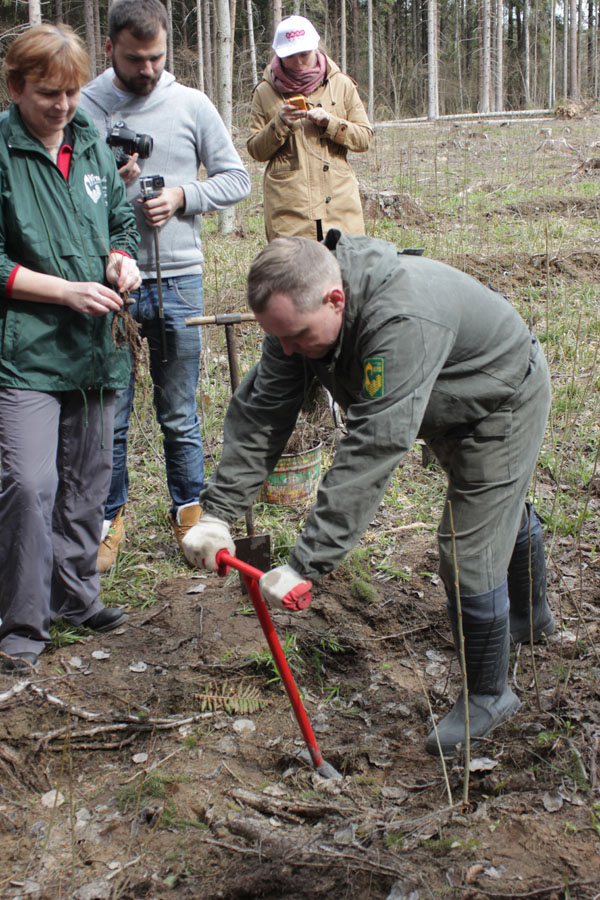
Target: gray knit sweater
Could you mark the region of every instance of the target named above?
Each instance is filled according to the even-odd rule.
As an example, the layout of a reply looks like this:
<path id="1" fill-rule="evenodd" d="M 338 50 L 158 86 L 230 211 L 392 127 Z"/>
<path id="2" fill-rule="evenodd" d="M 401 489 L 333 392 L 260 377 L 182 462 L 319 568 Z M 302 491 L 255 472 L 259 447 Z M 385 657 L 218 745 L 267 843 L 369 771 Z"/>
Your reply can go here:
<path id="1" fill-rule="evenodd" d="M 206 212 L 225 208 L 238 202 L 248 195 L 250 188 L 249 178 L 222 120 L 212 103 L 202 92 L 179 84 L 173 75 L 165 71 L 149 96 L 126 94 L 124 100 L 115 90 L 113 84 L 114 70 L 110 68 L 83 88 L 80 106 L 89 113 L 102 137 L 117 122 L 122 121 L 135 132 L 151 134 L 155 143 L 150 158 L 138 162 L 143 175 L 163 175 L 166 187 L 181 186 L 185 194 L 185 209 L 177 212 L 159 231 L 162 277 L 195 274 L 202 272 L 201 215 Z M 135 181 L 127 187 L 127 195 L 136 210 L 137 224 L 142 238 L 137 261 L 144 278 L 156 278 L 154 242 L 152 231 L 146 224 L 136 199 L 139 195 L 139 183 Z M 206 179 L 199 180 L 198 171 L 201 164 L 206 170 Z"/>

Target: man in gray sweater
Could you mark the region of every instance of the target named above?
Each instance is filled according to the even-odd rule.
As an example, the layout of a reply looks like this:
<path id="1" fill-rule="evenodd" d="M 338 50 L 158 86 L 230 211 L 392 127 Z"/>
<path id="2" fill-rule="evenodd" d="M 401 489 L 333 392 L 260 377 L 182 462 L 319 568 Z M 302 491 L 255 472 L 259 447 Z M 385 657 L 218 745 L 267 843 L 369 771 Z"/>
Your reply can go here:
<path id="1" fill-rule="evenodd" d="M 156 412 L 163 434 L 168 488 L 171 496 L 170 520 L 178 542 L 201 515 L 198 499 L 204 483 L 204 460 L 196 400 L 200 366 L 201 336 L 199 327 L 185 328 L 185 317 L 202 314 L 202 281 L 201 214 L 231 206 L 249 194 L 250 181 L 221 118 L 210 100 L 202 92 L 179 84 L 165 68 L 168 23 L 165 8 L 159 0 L 116 0 L 110 8 L 106 52 L 113 66 L 84 87 L 80 106 L 89 113 L 102 136 L 121 122 L 137 135 L 149 134 L 154 143 L 149 159 L 133 152 L 119 170 L 135 208 L 141 240 L 138 261 L 143 280 L 141 289 L 133 294 L 131 311 L 148 343 Z M 124 539 L 123 514 L 128 492 L 127 441 L 134 389 L 133 378 L 129 388 L 117 396 L 111 485 L 105 509 L 104 532 L 98 558 L 100 572 L 110 568 Z M 159 195 L 141 202 L 139 175 L 162 175 L 165 185 Z M 162 322 L 160 317 L 155 235 L 157 228 L 163 304 Z M 200 164 L 206 168 L 207 178 L 200 182 L 198 175 Z"/>
<path id="2" fill-rule="evenodd" d="M 324 245 L 301 237 L 277 239 L 258 255 L 248 274 L 248 301 L 265 333 L 261 358 L 236 391 L 227 412 L 221 461 L 200 498 L 205 514 L 182 541 L 189 562 L 214 570 L 219 549 L 234 550 L 228 526 L 247 508 L 286 445 L 312 380 L 316 377 L 346 412 L 347 430 L 287 563 L 262 576 L 258 585 L 266 601 L 295 611 L 306 606 L 311 583 L 332 569 L 357 542 L 374 517 L 393 472 L 418 436 L 424 439 L 448 475 L 447 499 L 438 531 L 441 575 L 446 589 L 448 614 L 457 647 L 460 621 L 464 635 L 471 738 L 482 738 L 516 711 L 520 702 L 507 683 L 510 635 L 516 643 L 530 639 L 530 604 L 534 641 L 553 632 L 554 620 L 546 599 L 546 571 L 540 521 L 525 499 L 543 436 L 550 403 L 549 375 L 540 344 L 506 298 L 460 271 L 430 259 L 406 254 L 384 241 L 329 231 Z M 449 755 L 465 740 L 463 695 L 425 741 L 428 752 Z"/>

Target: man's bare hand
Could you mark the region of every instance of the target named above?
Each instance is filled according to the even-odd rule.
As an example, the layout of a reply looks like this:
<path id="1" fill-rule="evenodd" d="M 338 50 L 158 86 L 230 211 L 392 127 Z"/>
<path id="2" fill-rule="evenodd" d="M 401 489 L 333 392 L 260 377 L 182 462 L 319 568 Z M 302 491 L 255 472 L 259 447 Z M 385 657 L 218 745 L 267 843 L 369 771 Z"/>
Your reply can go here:
<path id="1" fill-rule="evenodd" d="M 108 281 L 117 286 L 120 293 L 137 289 L 141 283 L 141 276 L 137 264 L 134 259 L 121 253 L 114 252 L 110 254 L 106 270 L 106 277 Z"/>
<path id="2" fill-rule="evenodd" d="M 118 169 L 119 174 L 127 186 L 139 177 L 141 170 L 137 162 L 139 155 L 138 153 L 134 153 L 129 158 L 126 164 Z"/>
<path id="3" fill-rule="evenodd" d="M 151 227 L 159 227 L 165 224 L 179 209 L 184 207 L 185 203 L 185 196 L 182 187 L 164 187 L 159 196 L 146 200 L 138 197 L 138 202 L 142 203 L 142 209 L 147 224 Z"/>

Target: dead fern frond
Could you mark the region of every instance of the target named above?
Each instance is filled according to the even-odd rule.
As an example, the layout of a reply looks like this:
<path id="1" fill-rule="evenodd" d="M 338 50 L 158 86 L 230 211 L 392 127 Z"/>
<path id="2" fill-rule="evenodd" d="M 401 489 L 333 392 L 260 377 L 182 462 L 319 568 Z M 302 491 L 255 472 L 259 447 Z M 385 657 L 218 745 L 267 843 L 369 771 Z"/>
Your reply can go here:
<path id="1" fill-rule="evenodd" d="M 203 692 L 194 694 L 194 699 L 199 702 L 201 711 L 210 711 L 214 712 L 220 709 L 229 714 L 241 714 L 248 715 L 259 711 L 267 705 L 268 700 L 262 697 L 257 687 L 242 682 L 235 684 L 226 681 L 220 684 L 209 682 L 205 687 Z"/>

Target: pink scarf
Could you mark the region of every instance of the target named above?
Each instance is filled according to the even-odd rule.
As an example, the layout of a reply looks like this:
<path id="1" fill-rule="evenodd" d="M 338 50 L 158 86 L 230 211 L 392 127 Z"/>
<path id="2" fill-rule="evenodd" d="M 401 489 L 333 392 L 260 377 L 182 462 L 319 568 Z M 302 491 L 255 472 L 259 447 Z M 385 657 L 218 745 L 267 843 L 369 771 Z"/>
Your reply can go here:
<path id="1" fill-rule="evenodd" d="M 327 69 L 327 61 L 325 55 L 317 50 L 317 64 L 314 68 L 298 73 L 288 71 L 280 59 L 275 55 L 271 62 L 271 72 L 275 88 L 282 94 L 300 93 L 307 97 L 320 86 L 325 77 Z"/>

